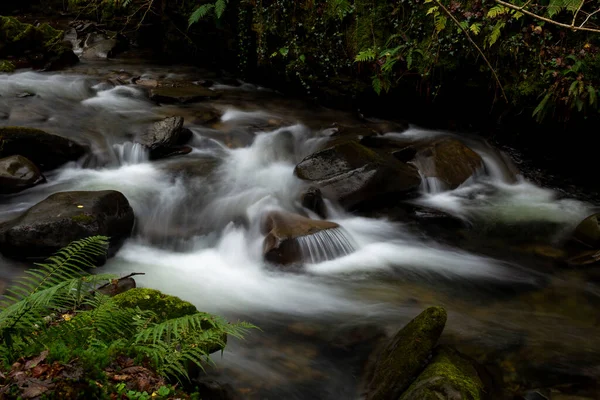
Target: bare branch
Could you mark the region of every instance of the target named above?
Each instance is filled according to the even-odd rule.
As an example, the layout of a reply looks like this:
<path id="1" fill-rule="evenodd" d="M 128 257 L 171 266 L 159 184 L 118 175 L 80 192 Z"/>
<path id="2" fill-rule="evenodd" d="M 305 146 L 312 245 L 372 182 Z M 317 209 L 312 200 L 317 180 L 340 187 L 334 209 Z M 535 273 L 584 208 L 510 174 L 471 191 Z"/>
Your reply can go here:
<path id="1" fill-rule="evenodd" d="M 584 27 L 582 26 L 585 25 L 590 18 L 597 13 L 600 12 L 600 7 L 599 9 L 589 14 L 582 24 L 581 23 L 580 27 Z"/>
<path id="2" fill-rule="evenodd" d="M 576 19 L 578 14 L 583 6 L 585 2 L 585 0 L 581 0 L 581 2 L 578 8 L 574 14 L 574 15 L 571 26 L 574 27 L 575 25 Z"/>
<path id="3" fill-rule="evenodd" d="M 587 31 L 589 32 L 600 33 L 600 29 L 593 28 L 589 28 L 584 26 L 575 26 L 562 23 L 553 20 L 539 15 L 515 5 L 502 0 L 495 0 L 495 2 L 504 6 L 521 12 L 525 14 L 548 23 L 574 30 Z"/>
<path id="4" fill-rule="evenodd" d="M 448 9 L 438 0 L 434 0 L 444 11 L 452 20 L 462 31 L 466 36 L 469 41 L 477 50 L 484 60 L 488 67 L 491 71 L 501 91 L 503 97 L 508 104 L 508 99 L 505 92 L 503 87 L 495 70 L 483 52 L 480 48 L 471 37 L 469 33 L 460 23 Z"/>

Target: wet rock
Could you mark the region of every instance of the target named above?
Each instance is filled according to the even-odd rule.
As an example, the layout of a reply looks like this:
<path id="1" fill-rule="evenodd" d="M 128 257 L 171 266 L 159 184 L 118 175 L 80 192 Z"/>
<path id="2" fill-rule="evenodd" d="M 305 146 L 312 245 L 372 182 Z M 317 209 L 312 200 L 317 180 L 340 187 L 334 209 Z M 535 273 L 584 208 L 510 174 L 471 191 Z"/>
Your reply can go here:
<path id="1" fill-rule="evenodd" d="M 376 152 L 353 141 L 348 141 L 330 147 L 308 156 L 296 166 L 295 173 L 299 178 L 313 183 L 320 188 L 325 196 L 338 202 L 347 209 L 365 208 L 374 207 L 373 201 L 385 198 L 389 200 L 394 195 L 400 195 L 416 191 L 421 181 L 417 170 L 413 167 Z"/>
<path id="2" fill-rule="evenodd" d="M 325 205 L 321 191 L 317 188 L 313 187 L 309 187 L 301 196 L 301 202 L 302 206 L 312 211 L 322 218 L 324 219 L 327 218 L 326 205 Z"/>
<path id="3" fill-rule="evenodd" d="M 192 85 L 188 86 L 176 87 L 164 86 L 160 86 L 151 90 L 150 99 L 155 102 L 161 104 L 184 104 L 202 101 L 205 100 L 213 100 L 220 97 L 220 93 L 214 91 L 201 86 Z"/>
<path id="4" fill-rule="evenodd" d="M 429 178 L 436 178 L 443 182 L 448 189 L 453 189 L 457 187 L 483 167 L 483 162 L 480 156 L 461 142 L 455 139 L 449 138 L 443 138 L 432 142 L 424 146 L 420 145 L 412 162 L 415 164 L 423 176 Z"/>
<path id="5" fill-rule="evenodd" d="M 589 216 L 579 223 L 569 238 L 565 246 L 568 258 L 567 262 L 571 265 L 577 266 L 586 265 L 597 263 L 600 259 L 600 212 Z"/>
<path id="6" fill-rule="evenodd" d="M 196 386 L 197 386 L 196 391 L 202 399 L 221 400 L 236 400 L 240 398 L 235 392 L 232 386 L 228 384 L 223 384 L 217 381 L 205 377 L 195 382 Z"/>
<path id="7" fill-rule="evenodd" d="M 278 264 L 286 265 L 301 261 L 303 260 L 299 243 L 295 239 L 300 237 L 310 235 L 327 229 L 338 228 L 338 224 L 328 221 L 314 220 L 295 214 L 280 212 L 271 212 L 262 219 L 261 230 L 266 236 L 263 243 L 263 255 L 267 261 Z"/>
<path id="8" fill-rule="evenodd" d="M 114 296 L 125 292 L 132 289 L 136 288 L 136 283 L 134 279 L 130 277 L 122 278 L 123 279 L 114 280 L 107 284 L 97 289 L 101 293 L 108 296 Z"/>
<path id="9" fill-rule="evenodd" d="M 18 259 L 33 259 L 46 258 L 67 245 L 73 241 L 97 235 L 101 235 L 110 237 L 109 255 L 114 254 L 123 241 L 130 235 L 134 222 L 134 213 L 127 200 L 119 191 L 76 191 L 74 192 L 62 192 L 54 194 L 32 207 L 16 218 L 0 225 L 0 250 L 5 256 Z"/>
<path id="10" fill-rule="evenodd" d="M 424 371 L 420 374 L 413 384 L 403 393 L 399 400 L 480 400 L 483 396 L 483 384 L 476 370 L 471 362 L 464 358 L 457 352 L 450 348 L 445 347 L 438 350 L 435 356 Z"/>
<path id="11" fill-rule="evenodd" d="M 41 183 L 45 182 L 45 179 L 35 164 L 34 164 L 26 158 L 18 155 L 0 159 L 0 193 L 15 193 L 26 189 Z"/>
<path id="12" fill-rule="evenodd" d="M 204 178 L 210 176 L 217 169 L 221 162 L 219 158 L 207 155 L 204 155 L 200 157 L 187 157 L 184 159 L 173 161 L 161 166 L 164 170 L 176 175 L 182 176 L 186 178 Z"/>
<path id="13" fill-rule="evenodd" d="M 445 326 L 447 315 L 445 310 L 440 307 L 429 307 L 398 332 L 392 340 L 381 351 L 375 364 L 373 373 L 367 387 L 366 400 L 383 400 L 398 399 L 401 395 L 411 384 L 427 364 L 441 334 Z"/>
<path id="14" fill-rule="evenodd" d="M 205 108 L 194 115 L 193 123 L 198 125 L 202 125 L 214 123 L 220 120 L 221 114 L 218 110 L 211 108 Z"/>
<path id="15" fill-rule="evenodd" d="M 83 45 L 83 50 L 81 57 L 88 60 L 103 60 L 114 57 L 121 52 L 125 50 L 128 46 L 126 38 L 115 32 L 111 32 L 98 30 L 88 33 L 85 37 Z M 93 27 L 88 27 L 89 31 Z"/>
<path id="16" fill-rule="evenodd" d="M 38 129 L 21 127 L 0 127 L 0 157 L 5 157 L 13 155 L 21 155 L 27 158 L 36 164 L 44 171 L 55 168 L 67 162 L 77 160 L 85 154 L 85 148 L 82 146 L 68 139 L 55 135 L 50 134 Z"/>
<path id="17" fill-rule="evenodd" d="M 156 159 L 161 158 L 176 154 L 186 154 L 186 149 L 179 146 L 191 140 L 192 132 L 183 127 L 184 119 L 181 117 L 168 117 L 152 125 L 147 132 L 141 135 L 137 138 L 137 142 L 147 147 L 150 151 L 150 159 Z"/>
<path id="18" fill-rule="evenodd" d="M 158 81 L 153 79 L 139 79 L 135 81 L 135 84 L 146 87 L 153 88 L 157 87 L 158 85 Z"/>

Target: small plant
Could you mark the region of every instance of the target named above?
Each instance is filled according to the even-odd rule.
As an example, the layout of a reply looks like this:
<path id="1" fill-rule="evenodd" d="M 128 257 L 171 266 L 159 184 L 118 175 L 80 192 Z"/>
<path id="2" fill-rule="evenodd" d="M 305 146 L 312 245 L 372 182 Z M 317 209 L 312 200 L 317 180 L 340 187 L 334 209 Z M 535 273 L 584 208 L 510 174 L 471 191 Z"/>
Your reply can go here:
<path id="1" fill-rule="evenodd" d="M 216 19 L 220 19 L 226 10 L 227 4 L 229 0 L 218 0 L 213 3 L 209 3 L 198 6 L 195 10 L 190 16 L 188 21 L 189 27 L 212 14 Z"/>
<path id="2" fill-rule="evenodd" d="M 190 365 L 194 364 L 203 370 L 205 364 L 211 363 L 210 353 L 224 349 L 228 335 L 240 338 L 254 325 L 242 322 L 231 324 L 219 317 L 196 311 L 192 305 L 171 296 L 163 296 L 186 304 L 193 309 L 189 315 L 166 319 L 153 310 L 143 310 L 136 306 L 124 305 L 118 299 L 101 294 L 95 290 L 99 285 L 117 277 L 106 274 L 91 275 L 85 269 L 94 267 L 94 260 L 105 255 L 108 245 L 108 238 L 96 236 L 72 243 L 34 269 L 26 271 L 26 276 L 8 289 L 0 310 L 0 352 L 1 370 L 8 371 L 16 360 L 44 354 L 43 358 L 64 364 L 73 363 L 82 366 L 91 379 L 104 379 L 104 368 L 122 356 L 132 357 L 136 362 L 149 368 L 165 378 L 180 381 L 191 379 L 188 373 Z M 153 394 L 128 390 L 125 394 L 129 399 L 149 399 Z M 160 387 L 154 396 L 168 396 L 169 387 Z M 120 392 L 125 391 L 125 385 L 120 384 L 115 387 Z"/>

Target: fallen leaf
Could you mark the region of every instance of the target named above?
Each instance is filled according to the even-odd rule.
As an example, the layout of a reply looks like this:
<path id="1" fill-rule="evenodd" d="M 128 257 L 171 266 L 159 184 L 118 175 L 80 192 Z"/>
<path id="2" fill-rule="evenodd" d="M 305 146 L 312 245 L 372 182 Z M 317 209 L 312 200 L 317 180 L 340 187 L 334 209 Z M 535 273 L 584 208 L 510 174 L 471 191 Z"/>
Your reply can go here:
<path id="1" fill-rule="evenodd" d="M 122 374 L 124 375 L 116 375 L 112 376 L 112 380 L 121 382 L 122 381 L 126 381 L 131 379 L 131 376 L 126 374 Z"/>
<path id="2" fill-rule="evenodd" d="M 50 390 L 53 386 L 50 380 L 41 381 L 41 380 L 33 378 L 29 378 L 22 387 L 24 389 L 20 397 L 24 399 L 29 399 L 37 397 Z"/>
<path id="3" fill-rule="evenodd" d="M 31 372 L 31 373 L 34 378 L 38 378 L 42 375 L 46 373 L 50 368 L 50 366 L 46 364 L 44 365 L 38 365 L 33 368 Z"/>
<path id="4" fill-rule="evenodd" d="M 25 367 L 28 370 L 33 368 L 46 359 L 48 355 L 48 350 L 45 350 L 38 356 L 26 362 Z"/>

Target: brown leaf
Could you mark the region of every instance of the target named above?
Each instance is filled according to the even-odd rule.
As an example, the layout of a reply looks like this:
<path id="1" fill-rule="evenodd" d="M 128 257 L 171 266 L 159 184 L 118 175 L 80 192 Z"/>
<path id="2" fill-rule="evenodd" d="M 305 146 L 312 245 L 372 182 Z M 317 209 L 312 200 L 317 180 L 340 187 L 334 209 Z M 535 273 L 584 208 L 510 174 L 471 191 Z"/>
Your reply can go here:
<path id="1" fill-rule="evenodd" d="M 45 350 L 38 356 L 26 362 L 25 367 L 28 370 L 33 368 L 39 364 L 41 362 L 45 360 L 48 355 L 48 350 Z"/>
<path id="2" fill-rule="evenodd" d="M 22 399 L 29 399 L 37 397 L 41 395 L 52 388 L 53 386 L 50 380 L 41 381 L 41 380 L 33 378 L 29 378 L 22 387 L 24 389 L 21 395 Z"/>
<path id="3" fill-rule="evenodd" d="M 126 374 L 122 374 L 124 375 L 113 375 L 111 379 L 115 381 L 121 382 L 122 381 L 127 381 L 131 379 L 131 376 Z"/>
<path id="4" fill-rule="evenodd" d="M 46 373 L 50 368 L 50 366 L 46 364 L 44 365 L 38 365 L 33 368 L 31 372 L 32 377 L 37 378 Z"/>
<path id="5" fill-rule="evenodd" d="M 150 371 L 144 367 L 138 366 L 131 366 L 133 367 L 129 367 L 122 370 L 123 373 L 131 374 L 140 373 L 150 373 Z"/>

